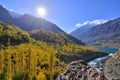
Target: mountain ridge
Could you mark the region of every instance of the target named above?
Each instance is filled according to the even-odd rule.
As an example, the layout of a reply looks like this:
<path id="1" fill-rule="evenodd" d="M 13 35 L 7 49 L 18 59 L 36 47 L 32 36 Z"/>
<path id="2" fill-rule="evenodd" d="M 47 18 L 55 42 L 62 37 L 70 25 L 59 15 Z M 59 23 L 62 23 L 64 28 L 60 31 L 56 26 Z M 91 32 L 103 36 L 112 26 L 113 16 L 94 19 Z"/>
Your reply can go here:
<path id="1" fill-rule="evenodd" d="M 36 17 L 35 17 L 29 14 L 25 14 L 18 17 L 11 17 L 13 16 L 9 13 L 11 12 L 6 9 L 1 5 L 0 6 L 0 20 L 4 22 L 4 23 L 13 24 L 19 27 L 24 30 L 29 31 L 29 28 L 36 29 L 40 29 L 47 30 L 54 32 L 56 31 L 52 31 L 54 30 L 49 28 L 53 28 L 52 27 L 58 30 L 55 32 L 61 33 L 59 32 L 63 33 L 64 31 L 60 29 L 57 25 L 50 22 L 44 19 L 39 17 L 40 18 Z M 35 27 L 30 26 L 31 25 L 33 24 L 36 23 L 34 26 Z M 24 28 L 27 27 L 29 26 L 30 27 L 26 29 Z"/>
<path id="2" fill-rule="evenodd" d="M 116 47 L 120 47 L 119 45 L 120 43 L 120 18 L 116 18 L 118 19 L 114 19 L 102 24 L 98 25 L 97 25 L 93 27 L 89 30 L 88 31 L 83 33 L 84 34 L 81 34 L 85 36 L 81 36 L 81 37 L 79 35 L 78 40 L 79 38 L 79 36 L 84 43 L 92 45 L 96 45 L 99 46 L 97 45 L 101 46 Z"/>
<path id="3" fill-rule="evenodd" d="M 0 6 L 0 15 L 1 13 L 0 21 L 1 21 L 5 23 L 11 24 L 19 27 L 24 30 L 30 32 L 28 31 L 37 30 L 41 30 L 48 31 L 60 34 L 64 34 L 64 36 L 69 37 L 67 38 L 74 42 L 82 45 L 85 44 L 80 40 L 75 39 L 74 37 L 66 33 L 57 26 L 57 25 L 50 22 L 46 20 L 41 18 L 35 17 L 29 14 L 25 14 L 21 16 L 16 17 L 12 17 L 9 12 L 9 11 L 4 8 L 5 7 Z M 4 13 L 5 15 L 6 16 L 3 15 Z"/>

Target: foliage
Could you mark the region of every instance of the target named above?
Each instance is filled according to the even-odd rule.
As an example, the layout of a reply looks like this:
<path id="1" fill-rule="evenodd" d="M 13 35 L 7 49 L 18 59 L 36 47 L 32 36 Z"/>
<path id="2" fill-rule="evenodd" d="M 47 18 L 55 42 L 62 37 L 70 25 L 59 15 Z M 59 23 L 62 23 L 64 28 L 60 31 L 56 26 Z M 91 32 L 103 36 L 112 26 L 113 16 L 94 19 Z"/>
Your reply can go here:
<path id="1" fill-rule="evenodd" d="M 64 45 L 60 46 L 62 45 L 59 45 L 55 47 L 58 48 L 58 54 L 57 55 L 60 60 L 65 62 L 66 63 L 70 63 L 72 61 L 77 60 L 81 60 L 79 59 L 86 61 L 93 58 L 106 54 L 102 52 L 93 48 L 85 46 L 83 46 L 75 44 L 69 44 L 71 43 Z"/>
<path id="2" fill-rule="evenodd" d="M 61 45 L 69 43 L 75 43 L 83 45 L 85 44 L 83 43 L 79 40 L 77 40 L 77 39 L 73 37 L 68 34 L 64 33 L 56 33 L 44 30 L 34 30 L 30 32 L 30 36 L 36 39 L 36 40 L 40 40 L 51 44 L 63 44 Z"/>
<path id="3" fill-rule="evenodd" d="M 10 38 L 11 44 L 14 45 L 22 43 L 29 42 L 29 34 L 26 32 L 15 26 L 6 24 L 1 22 L 0 23 L 0 44 L 2 44 L 6 45 L 7 41 L 8 43 L 8 38 Z"/>
<path id="4" fill-rule="evenodd" d="M 0 65 L 0 70 L 5 72 L 6 74 L 7 72 L 7 78 L 12 78 L 14 80 L 20 80 L 24 78 L 24 79 L 25 80 L 27 80 L 31 75 L 31 79 L 38 75 L 39 73 L 39 72 L 43 71 L 43 73 L 45 76 L 49 76 L 47 77 L 48 79 L 52 76 L 56 75 L 53 70 L 55 69 L 52 67 L 56 67 L 55 71 L 56 70 L 57 70 L 61 62 L 59 60 L 56 56 L 57 51 L 54 50 L 51 46 L 46 44 L 47 43 L 40 42 L 36 42 L 35 40 L 35 42 L 23 44 L 21 44 L 17 46 L 11 46 L 5 47 L 1 50 L 0 51 L 0 57 L 2 57 L 3 57 L 3 59 L 1 58 Z M 61 70 L 63 69 L 61 68 L 60 68 Z M 26 75 L 28 75 L 28 77 L 27 77 Z M 25 79 L 26 77 L 28 78 L 26 79 Z"/>

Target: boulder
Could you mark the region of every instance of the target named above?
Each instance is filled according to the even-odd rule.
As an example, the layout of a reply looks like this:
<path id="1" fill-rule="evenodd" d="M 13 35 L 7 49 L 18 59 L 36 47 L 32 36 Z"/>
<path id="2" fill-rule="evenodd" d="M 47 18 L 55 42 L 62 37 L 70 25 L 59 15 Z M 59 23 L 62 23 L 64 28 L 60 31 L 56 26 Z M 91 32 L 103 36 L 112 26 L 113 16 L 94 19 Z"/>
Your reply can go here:
<path id="1" fill-rule="evenodd" d="M 82 61 L 74 61 L 70 63 L 68 67 L 65 71 L 66 72 L 61 73 L 57 78 L 56 80 L 107 80 L 104 76 L 103 72 L 99 72 L 94 68 L 93 68 L 90 66 L 86 64 Z"/>

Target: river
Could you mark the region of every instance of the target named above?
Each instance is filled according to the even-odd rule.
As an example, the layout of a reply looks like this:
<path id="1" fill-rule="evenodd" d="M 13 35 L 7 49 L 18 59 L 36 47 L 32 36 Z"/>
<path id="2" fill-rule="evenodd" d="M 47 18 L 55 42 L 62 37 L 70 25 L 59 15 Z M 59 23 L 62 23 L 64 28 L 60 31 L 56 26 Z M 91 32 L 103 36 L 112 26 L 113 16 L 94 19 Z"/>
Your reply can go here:
<path id="1" fill-rule="evenodd" d="M 100 72 L 101 71 L 103 70 L 104 62 L 111 56 L 120 49 L 114 48 L 102 47 L 96 46 L 98 47 L 94 47 L 97 49 L 108 53 L 108 55 L 97 58 L 90 60 L 92 61 L 90 61 L 86 63 L 94 68 L 96 68 L 96 70 Z"/>

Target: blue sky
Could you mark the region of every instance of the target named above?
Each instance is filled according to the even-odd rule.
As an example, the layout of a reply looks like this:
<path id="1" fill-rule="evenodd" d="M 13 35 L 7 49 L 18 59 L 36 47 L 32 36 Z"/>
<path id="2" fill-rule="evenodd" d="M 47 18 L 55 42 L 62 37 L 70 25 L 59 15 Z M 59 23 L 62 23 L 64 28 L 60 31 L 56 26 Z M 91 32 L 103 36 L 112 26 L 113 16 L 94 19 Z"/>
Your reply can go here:
<path id="1" fill-rule="evenodd" d="M 0 0 L 0 4 L 3 5 L 8 9 L 10 9 L 18 13 L 22 14 L 27 13 L 31 14 L 35 16 L 40 16 L 37 13 L 37 8 L 40 7 L 45 7 L 47 12 L 46 16 L 43 17 L 43 18 L 52 22 L 56 24 L 62 29 L 68 33 L 76 29 L 77 29 L 76 24 L 81 24 L 87 21 L 99 20 L 100 19 L 107 20 L 114 19 L 120 17 L 120 0 Z"/>

